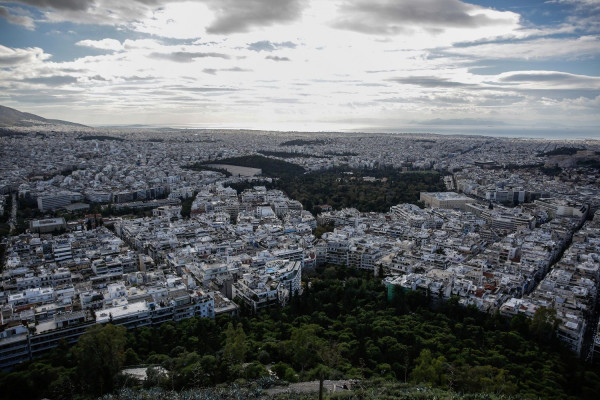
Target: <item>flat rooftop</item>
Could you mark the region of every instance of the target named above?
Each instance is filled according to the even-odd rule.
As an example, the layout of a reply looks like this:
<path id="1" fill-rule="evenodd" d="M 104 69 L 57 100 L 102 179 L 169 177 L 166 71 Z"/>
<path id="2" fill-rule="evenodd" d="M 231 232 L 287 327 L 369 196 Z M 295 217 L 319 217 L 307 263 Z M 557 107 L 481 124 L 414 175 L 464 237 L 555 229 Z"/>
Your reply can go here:
<path id="1" fill-rule="evenodd" d="M 472 200 L 471 198 L 457 193 L 455 192 L 425 192 L 422 194 L 427 195 L 433 197 L 439 200 Z"/>
<path id="2" fill-rule="evenodd" d="M 58 218 L 52 218 L 41 220 L 35 220 L 31 222 L 33 228 L 43 226 L 60 224 L 64 224 L 65 222 L 64 218 L 60 217 Z"/>

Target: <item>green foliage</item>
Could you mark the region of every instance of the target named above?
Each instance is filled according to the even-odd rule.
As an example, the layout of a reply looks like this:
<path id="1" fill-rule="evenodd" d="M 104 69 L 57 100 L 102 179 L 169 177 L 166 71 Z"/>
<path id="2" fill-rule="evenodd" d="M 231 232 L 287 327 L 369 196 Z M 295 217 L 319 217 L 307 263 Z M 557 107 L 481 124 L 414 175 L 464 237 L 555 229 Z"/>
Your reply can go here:
<path id="1" fill-rule="evenodd" d="M 286 141 L 281 143 L 280 146 L 297 146 L 314 145 L 318 145 L 323 144 L 326 142 L 324 140 L 314 139 L 310 140 L 304 139 L 294 139 L 296 140 L 292 140 Z"/>
<path id="2" fill-rule="evenodd" d="M 539 340 L 545 342 L 551 342 L 555 337 L 555 332 L 560 321 L 557 319 L 555 310 L 550 308 L 540 307 L 535 313 L 532 321 L 530 325 L 530 330 L 532 335 Z"/>
<path id="3" fill-rule="evenodd" d="M 423 349 L 415 361 L 415 367 L 411 374 L 411 379 L 416 383 L 422 383 L 431 386 L 441 386 L 446 383 L 447 378 L 445 374 L 446 366 L 446 361 L 445 357 L 441 356 L 433 358 L 430 349 Z"/>
<path id="4" fill-rule="evenodd" d="M 180 168 L 196 171 L 209 171 L 218 172 L 223 174 L 227 177 L 233 176 L 230 172 L 225 169 L 212 167 L 207 165 L 205 165 L 202 163 L 195 163 L 193 164 L 185 165 Z"/>
<path id="5" fill-rule="evenodd" d="M 550 151 L 542 153 L 537 154 L 538 157 L 548 156 L 563 155 L 573 155 L 577 153 L 578 151 L 583 150 L 585 150 L 581 148 L 567 147 L 561 147 Z"/>
<path id="6" fill-rule="evenodd" d="M 577 162 L 577 166 L 580 167 L 591 168 L 596 169 L 600 169 L 600 160 L 596 159 L 588 159 L 584 160 L 578 160 Z"/>
<path id="7" fill-rule="evenodd" d="M 224 358 L 233 364 L 240 364 L 244 362 L 248 349 L 246 343 L 246 337 L 242 325 L 239 323 L 235 329 L 230 321 L 225 331 Z"/>
<path id="8" fill-rule="evenodd" d="M 261 150 L 257 152 L 266 156 L 276 157 L 283 158 L 328 158 L 325 156 L 319 156 L 312 154 L 300 153 L 280 151 L 271 151 Z"/>
<path id="9" fill-rule="evenodd" d="M 194 201 L 197 194 L 195 191 L 193 196 L 182 200 L 181 206 L 182 206 L 181 212 L 181 216 L 184 218 L 189 218 L 191 215 L 191 207 Z"/>
<path id="10" fill-rule="evenodd" d="M 77 140 L 90 141 L 88 140 L 108 141 L 118 141 L 120 142 L 125 140 L 125 139 L 117 137 L 104 135 L 89 135 L 87 136 L 81 136 L 77 138 Z"/>
<path id="11" fill-rule="evenodd" d="M 315 230 L 315 234 L 314 232 L 315 237 L 320 239 L 324 233 L 328 232 L 332 232 L 334 230 L 334 226 L 332 225 L 318 225 Z"/>
<path id="12" fill-rule="evenodd" d="M 291 348 L 292 358 L 295 366 L 297 366 L 302 371 L 317 364 L 319 360 L 318 353 L 324 345 L 323 341 L 318 334 L 321 329 L 319 325 L 315 324 L 306 324 L 296 328 L 292 328 L 291 339 L 289 344 Z"/>
<path id="13" fill-rule="evenodd" d="M 444 191 L 445 187 L 439 173 L 431 171 L 425 171 L 401 172 L 392 168 L 379 169 L 355 170 L 342 167 L 312 172 L 277 181 L 273 186 L 284 191 L 288 196 L 301 202 L 307 210 L 315 213 L 319 211 L 315 206 L 314 210 L 312 205 L 328 204 L 337 209 L 345 207 L 353 207 L 366 212 L 372 211 L 387 212 L 391 206 L 401 203 L 417 203 L 419 199 L 419 193 L 425 191 Z M 363 177 L 373 177 L 380 180 L 374 182 L 362 180 Z M 346 173 L 351 171 L 351 175 Z"/>
<path id="14" fill-rule="evenodd" d="M 124 361 L 123 365 L 136 365 L 140 364 L 141 361 L 135 350 L 131 348 L 127 348 L 124 355 Z"/>
<path id="15" fill-rule="evenodd" d="M 560 175 L 562 172 L 562 168 L 557 165 L 556 166 L 550 167 L 541 167 L 540 170 L 543 174 L 554 177 Z"/>
<path id="16" fill-rule="evenodd" d="M 298 165 L 284 161 L 266 157 L 259 155 L 251 155 L 249 156 L 245 156 L 222 159 L 209 162 L 204 164 L 222 164 L 233 165 L 252 168 L 260 168 L 265 176 L 276 178 L 283 178 L 287 179 L 291 177 L 300 175 L 305 172 L 304 168 Z"/>
<path id="17" fill-rule="evenodd" d="M 119 371 L 125 360 L 126 328 L 109 324 L 105 326 L 97 325 L 90 328 L 82 335 L 74 349 L 74 353 L 76 358 L 77 370 L 82 382 L 88 389 L 91 393 L 110 393 L 114 389 L 113 385 L 115 376 Z"/>
<path id="18" fill-rule="evenodd" d="M 280 379 L 290 382 L 314 379 L 349 378 L 360 379 L 362 388 L 353 393 L 359 398 L 419 398 L 423 392 L 442 399 L 450 393 L 473 393 L 463 398 L 493 398 L 497 395 L 513 395 L 517 398 L 563 399 L 568 398 L 595 399 L 600 389 L 599 370 L 581 362 L 546 335 L 556 322 L 543 311 L 532 321 L 516 317 L 511 320 L 480 313 L 475 309 L 461 307 L 455 297 L 433 309 L 428 298 L 416 292 L 393 291 L 389 301 L 387 289 L 369 273 L 336 266 L 318 267 L 309 277 L 311 284 L 285 308 L 272 308 L 261 313 L 237 318 L 223 316 L 214 320 L 195 318 L 132 330 L 123 336 L 117 331 L 110 335 L 100 335 L 118 327 L 97 327 L 70 350 L 65 347 L 46 358 L 18 366 L 14 371 L 0 374 L 1 398 L 70 398 L 74 395 L 107 393 L 119 383 L 115 377 L 118 365 L 140 359 L 148 365 L 161 366 L 146 384 L 146 398 L 162 398 L 148 395 L 155 388 L 182 390 L 265 378 L 267 361 Z M 435 388 L 417 392 L 413 383 L 404 385 L 397 382 L 408 380 L 426 383 Z M 224 399 L 237 395 L 219 385 Z M 136 392 L 128 392 L 128 398 L 138 398 Z M 162 391 L 175 399 L 181 395 Z"/>

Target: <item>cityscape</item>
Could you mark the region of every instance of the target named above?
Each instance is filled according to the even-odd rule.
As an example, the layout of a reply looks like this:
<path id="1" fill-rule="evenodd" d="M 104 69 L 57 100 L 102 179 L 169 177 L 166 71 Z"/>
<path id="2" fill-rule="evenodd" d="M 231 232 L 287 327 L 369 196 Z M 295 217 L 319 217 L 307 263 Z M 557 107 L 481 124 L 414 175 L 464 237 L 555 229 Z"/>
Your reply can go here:
<path id="1" fill-rule="evenodd" d="M 215 318 L 260 313 L 263 308 L 284 307 L 307 288 L 301 276 L 324 265 L 345 265 L 375 278 L 390 296 L 398 289 L 422 293 L 438 301 L 457 300 L 460 305 L 511 319 L 520 314 L 532 320 L 539 310 L 551 310 L 557 321 L 555 335 L 569 351 L 588 362 L 600 359 L 600 335 L 597 304 L 600 275 L 600 187 L 598 183 L 600 141 L 558 141 L 422 134 L 287 133 L 252 131 L 159 130 L 104 131 L 56 125 L 45 129 L 37 127 L 13 128 L 1 138 L 3 150 L 1 191 L 8 234 L 3 241 L 1 367 L 8 368 L 43 355 L 65 341 L 73 344 L 93 325 L 111 324 L 133 329 L 196 317 Z M 367 211 L 369 204 L 356 200 L 356 207 L 333 208 L 324 193 L 310 193 L 304 204 L 276 188 L 284 179 L 294 179 L 283 171 L 287 165 L 299 168 L 300 177 L 334 171 L 336 179 L 369 191 L 396 173 L 403 176 L 436 174 L 436 192 L 421 191 L 409 202 L 390 205 L 384 212 Z M 227 164 L 226 160 L 238 160 L 241 165 Z"/>
<path id="2" fill-rule="evenodd" d="M 600 397 L 600 24 L 600 3 L 596 0 L 517 1 L 457 0 L 133 0 L 127 3 L 115 0 L 0 0 L 0 398 L 108 400 L 179 399 L 596 399 Z"/>

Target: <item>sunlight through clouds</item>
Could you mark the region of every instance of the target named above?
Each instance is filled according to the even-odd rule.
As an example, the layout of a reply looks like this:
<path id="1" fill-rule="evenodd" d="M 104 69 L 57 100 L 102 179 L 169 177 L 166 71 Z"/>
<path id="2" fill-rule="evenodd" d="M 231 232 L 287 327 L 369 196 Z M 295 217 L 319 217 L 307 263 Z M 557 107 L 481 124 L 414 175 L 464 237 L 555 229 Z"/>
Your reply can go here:
<path id="1" fill-rule="evenodd" d="M 155 123 L 169 125 L 183 121 L 187 123 L 210 124 L 281 127 L 317 126 L 353 129 L 376 127 L 390 129 L 438 118 L 449 121 L 485 117 L 492 120 L 547 124 L 549 114 L 578 124 L 566 110 L 576 107 L 580 117 L 587 112 L 586 123 L 597 120 L 599 34 L 589 19 L 598 16 L 596 3 L 587 1 L 534 2 L 526 9 L 474 1 L 444 0 L 283 0 L 275 4 L 268 0 L 201 0 L 195 1 L 161 0 L 144 1 L 92 0 L 83 2 L 52 0 L 26 0 L 0 4 L 9 11 L 0 17 L 0 24 L 9 34 L 0 39 L 0 78 L 4 80 L 5 105 L 34 110 L 38 105 L 22 94 L 33 87 L 71 90 L 77 101 L 71 101 L 69 91 L 55 101 L 78 105 L 76 111 L 91 124 L 98 123 L 109 108 L 114 118 L 133 121 L 136 114 L 147 115 L 143 108 L 152 109 Z M 35 29 L 35 38 L 17 40 L 20 30 Z M 35 24 L 18 24 L 10 15 L 28 16 Z M 86 109 L 86 104 L 94 106 L 93 112 Z M 76 109 L 68 106 L 65 114 Z M 119 113 L 128 108 L 127 116 Z"/>

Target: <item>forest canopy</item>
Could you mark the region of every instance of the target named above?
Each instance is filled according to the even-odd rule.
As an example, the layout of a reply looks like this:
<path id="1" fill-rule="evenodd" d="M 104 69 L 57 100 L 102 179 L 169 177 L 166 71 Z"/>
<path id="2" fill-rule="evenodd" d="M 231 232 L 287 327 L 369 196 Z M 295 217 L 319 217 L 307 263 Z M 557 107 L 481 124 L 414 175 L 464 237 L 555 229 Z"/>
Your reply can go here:
<path id="1" fill-rule="evenodd" d="M 155 365 L 143 386 L 182 390 L 265 378 L 270 368 L 279 379 L 291 382 L 324 378 L 344 378 L 365 381 L 380 380 L 421 385 L 464 393 L 484 393 L 510 395 L 520 398 L 566 399 L 571 398 L 595 399 L 600 390 L 600 377 L 597 370 L 579 360 L 544 330 L 549 328 L 521 316 L 508 320 L 498 315 L 483 314 L 472 308 L 464 308 L 454 299 L 432 308 L 430 299 L 419 293 L 396 290 L 390 300 L 380 281 L 365 273 L 341 267 L 325 266 L 312 276 L 302 295 L 293 297 L 288 307 L 274 307 L 255 315 L 243 312 L 240 318 L 224 316 L 215 320 L 195 318 L 127 331 L 110 325 L 94 327 L 74 347 L 62 346 L 44 358 L 20 365 L 13 371 L 0 374 L 1 398 L 67 398 L 74 395 L 95 396 L 128 386 L 140 387 L 140 383 L 126 379 L 115 371 L 127 365 Z M 101 352 L 89 352 L 90 347 L 105 349 Z"/>

